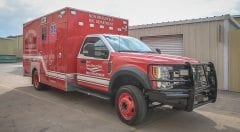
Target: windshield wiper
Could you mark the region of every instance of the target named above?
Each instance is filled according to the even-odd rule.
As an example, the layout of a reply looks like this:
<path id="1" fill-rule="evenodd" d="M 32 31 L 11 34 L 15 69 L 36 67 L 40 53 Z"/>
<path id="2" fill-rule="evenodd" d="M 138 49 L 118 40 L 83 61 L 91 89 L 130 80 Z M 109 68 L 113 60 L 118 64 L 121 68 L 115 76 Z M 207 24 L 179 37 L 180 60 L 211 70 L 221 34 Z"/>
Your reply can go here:
<path id="1" fill-rule="evenodd" d="M 129 50 L 120 50 L 116 52 L 129 52 L 142 53 L 157 53 L 153 51 L 143 51 Z"/>
<path id="2" fill-rule="evenodd" d="M 136 52 L 137 53 L 142 51 L 140 51 L 128 50 L 120 50 L 116 52 Z"/>
<path id="3" fill-rule="evenodd" d="M 157 52 L 151 51 L 143 51 L 143 53 L 155 53 Z"/>

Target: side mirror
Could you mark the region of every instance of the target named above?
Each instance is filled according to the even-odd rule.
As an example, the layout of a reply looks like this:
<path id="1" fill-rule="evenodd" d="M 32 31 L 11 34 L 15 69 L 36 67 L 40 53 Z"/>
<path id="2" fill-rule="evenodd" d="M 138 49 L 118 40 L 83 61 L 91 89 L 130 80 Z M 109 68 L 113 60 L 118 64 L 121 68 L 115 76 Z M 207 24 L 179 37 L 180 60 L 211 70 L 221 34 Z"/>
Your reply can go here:
<path id="1" fill-rule="evenodd" d="M 107 50 L 103 50 L 102 52 L 102 56 L 101 54 L 100 58 L 105 59 L 107 59 L 109 55 L 109 51 Z"/>
<path id="2" fill-rule="evenodd" d="M 83 55 L 85 56 L 94 57 L 95 52 L 94 49 L 94 45 L 92 44 L 86 44 L 83 50 Z"/>
<path id="3" fill-rule="evenodd" d="M 156 49 L 157 53 L 161 54 L 161 50 L 158 48 Z"/>

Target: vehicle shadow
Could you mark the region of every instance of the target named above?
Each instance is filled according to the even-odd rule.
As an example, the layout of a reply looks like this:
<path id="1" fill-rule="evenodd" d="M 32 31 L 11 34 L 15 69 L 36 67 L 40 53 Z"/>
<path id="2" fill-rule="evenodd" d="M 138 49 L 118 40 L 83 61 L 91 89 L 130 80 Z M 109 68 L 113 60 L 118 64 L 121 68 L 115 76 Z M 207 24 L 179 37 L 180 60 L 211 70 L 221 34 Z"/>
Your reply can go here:
<path id="1" fill-rule="evenodd" d="M 195 111 L 191 112 L 176 111 L 171 109 L 161 109 L 149 110 L 145 120 L 142 124 L 135 126 L 128 126 L 124 124 L 119 120 L 117 116 L 114 108 L 111 104 L 111 102 L 106 101 L 86 95 L 76 92 L 70 92 L 66 93 L 60 90 L 55 89 L 51 88 L 47 88 L 46 90 L 40 91 L 35 90 L 30 86 L 28 87 L 20 87 L 15 90 L 10 91 L 1 95 L 0 96 L 0 102 L 7 100 L 14 101 L 14 95 L 17 90 L 19 92 L 23 94 L 17 99 L 21 100 L 25 96 L 29 96 L 37 99 L 44 103 L 51 103 L 51 105 L 57 105 L 60 107 L 65 107 L 69 109 L 69 112 L 64 113 L 63 117 L 71 113 L 71 110 L 83 112 L 90 117 L 103 120 L 107 122 L 116 124 L 120 128 L 113 128 L 119 131 L 126 131 L 126 129 L 121 129 L 126 127 L 128 131 L 153 131 L 184 132 L 203 132 L 201 131 L 212 132 L 218 131 L 225 132 L 239 132 L 240 130 L 236 128 L 231 127 L 228 123 L 223 126 L 219 126 L 215 121 Z M 20 107 L 17 105 L 25 105 L 23 103 L 27 103 L 27 100 L 25 100 L 17 104 L 13 102 L 11 103 L 15 104 L 12 109 L 15 107 Z M 45 115 L 52 112 L 46 110 Z M 39 110 L 44 106 L 37 106 Z M 65 123 L 63 127 L 67 127 L 68 123 Z M 56 109 L 51 109 L 54 112 L 59 110 Z M 0 116 L 0 123 L 2 119 Z M 41 109 L 44 111 L 44 108 Z"/>

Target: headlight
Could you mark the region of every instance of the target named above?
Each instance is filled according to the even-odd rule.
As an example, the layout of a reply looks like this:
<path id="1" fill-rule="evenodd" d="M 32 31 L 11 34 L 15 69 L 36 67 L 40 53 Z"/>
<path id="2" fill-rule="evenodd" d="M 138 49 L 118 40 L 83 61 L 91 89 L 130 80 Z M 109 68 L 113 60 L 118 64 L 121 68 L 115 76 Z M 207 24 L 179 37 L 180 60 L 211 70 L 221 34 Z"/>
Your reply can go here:
<path id="1" fill-rule="evenodd" d="M 181 80 L 185 80 L 189 75 L 189 73 L 188 69 L 184 69 L 184 67 L 172 66 L 159 66 L 156 65 L 152 66 L 152 76 L 154 80 L 156 80 L 155 84 L 157 88 L 157 89 L 164 90 L 171 89 L 175 87 L 173 86 L 178 86 L 184 84 L 185 82 Z"/>
<path id="2" fill-rule="evenodd" d="M 174 70 L 173 69 L 173 67 L 167 66 L 153 66 L 152 69 L 152 74 L 155 79 L 160 80 L 169 80 L 170 78 L 170 71 Z"/>
<path id="3" fill-rule="evenodd" d="M 153 78 L 157 79 L 155 80 L 160 80 L 156 82 L 157 88 L 163 90 L 165 90 L 173 88 L 173 84 L 171 82 L 167 82 L 165 81 L 161 82 L 161 80 L 170 80 L 171 76 L 170 73 L 173 69 L 173 67 L 167 66 L 153 66 L 152 69 L 152 74 Z"/>

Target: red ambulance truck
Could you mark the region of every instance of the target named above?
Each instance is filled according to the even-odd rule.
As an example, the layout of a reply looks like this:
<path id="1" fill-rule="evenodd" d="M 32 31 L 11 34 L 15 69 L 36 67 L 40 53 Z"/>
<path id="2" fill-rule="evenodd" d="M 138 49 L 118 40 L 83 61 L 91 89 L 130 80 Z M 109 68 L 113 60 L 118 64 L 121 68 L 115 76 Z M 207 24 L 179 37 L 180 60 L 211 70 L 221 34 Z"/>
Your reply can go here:
<path id="1" fill-rule="evenodd" d="M 128 36 L 128 20 L 124 19 L 71 8 L 64 8 L 24 24 L 23 29 L 24 53 L 23 58 L 24 76 L 32 76 L 32 83 L 35 89 L 40 90 L 47 86 L 49 86 L 66 91 L 76 91 L 104 99 L 112 101 L 115 106 L 119 118 L 125 123 L 129 125 L 134 125 L 143 121 L 149 107 L 168 105 L 178 110 L 191 111 L 195 108 L 204 104 L 216 102 L 217 92 L 217 81 L 215 69 L 213 63 L 201 63 L 191 58 L 162 54 L 155 51 L 139 40 Z"/>

